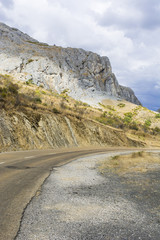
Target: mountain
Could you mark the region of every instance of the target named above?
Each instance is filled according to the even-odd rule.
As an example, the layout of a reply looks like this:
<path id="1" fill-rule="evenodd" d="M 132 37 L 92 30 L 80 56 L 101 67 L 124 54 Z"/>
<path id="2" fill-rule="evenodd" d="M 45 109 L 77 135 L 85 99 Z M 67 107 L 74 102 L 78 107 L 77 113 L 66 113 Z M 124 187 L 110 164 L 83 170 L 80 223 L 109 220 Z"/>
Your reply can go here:
<path id="1" fill-rule="evenodd" d="M 39 42 L 15 28 L 12 28 L 0 22 L 0 74 L 10 74 L 19 80 L 27 82 L 29 81 L 35 84 L 59 93 L 67 91 L 69 95 L 75 99 L 83 101 L 93 105 L 97 104 L 106 98 L 123 99 L 136 104 L 141 106 L 141 104 L 131 89 L 120 85 L 117 80 L 116 77 L 112 71 L 111 65 L 108 57 L 102 57 L 95 53 L 81 49 L 71 48 L 64 48 L 56 46 L 50 46 L 44 43 Z"/>

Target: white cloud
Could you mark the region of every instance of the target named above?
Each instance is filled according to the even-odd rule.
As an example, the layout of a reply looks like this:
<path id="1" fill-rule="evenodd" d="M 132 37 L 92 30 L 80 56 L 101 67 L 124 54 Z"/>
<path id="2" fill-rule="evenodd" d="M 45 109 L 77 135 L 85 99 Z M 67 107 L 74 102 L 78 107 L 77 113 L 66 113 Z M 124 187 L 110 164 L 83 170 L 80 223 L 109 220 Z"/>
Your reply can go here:
<path id="1" fill-rule="evenodd" d="M 160 44 L 159 40 L 160 32 L 160 7 L 159 0 L 123 0 L 119 1 L 115 0 L 43 0 L 8 0 L 8 6 L 6 1 L 4 6 L 4 1 L 0 0 L 2 14 L 1 19 L 10 25 L 16 27 L 32 36 L 40 41 L 58 45 L 74 47 L 79 47 L 96 52 L 102 55 L 106 55 L 110 58 L 113 70 L 122 84 L 132 87 L 142 96 L 146 88 L 139 89 L 137 86 L 145 81 L 148 86 L 153 85 L 153 89 L 158 89 L 160 76 Z"/>

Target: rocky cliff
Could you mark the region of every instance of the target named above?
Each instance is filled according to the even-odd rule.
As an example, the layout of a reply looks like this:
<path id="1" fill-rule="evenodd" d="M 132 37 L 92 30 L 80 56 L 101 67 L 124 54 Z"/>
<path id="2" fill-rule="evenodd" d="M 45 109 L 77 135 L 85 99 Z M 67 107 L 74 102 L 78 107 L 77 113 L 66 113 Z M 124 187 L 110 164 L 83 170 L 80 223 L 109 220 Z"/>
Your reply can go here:
<path id="1" fill-rule="evenodd" d="M 90 104 L 96 104 L 106 98 L 118 98 L 126 100 L 139 105 L 140 103 L 133 91 L 129 88 L 124 87 L 119 84 L 115 76 L 112 72 L 111 64 L 107 57 L 102 57 L 94 53 L 86 51 L 82 49 L 64 48 L 55 46 L 51 46 L 37 41 L 25 34 L 15 28 L 11 28 L 4 24 L 0 23 L 0 74 L 8 73 L 23 81 L 31 81 L 36 84 L 44 86 L 44 88 L 59 92 L 68 91 L 69 95 L 78 100 L 84 101 Z"/>

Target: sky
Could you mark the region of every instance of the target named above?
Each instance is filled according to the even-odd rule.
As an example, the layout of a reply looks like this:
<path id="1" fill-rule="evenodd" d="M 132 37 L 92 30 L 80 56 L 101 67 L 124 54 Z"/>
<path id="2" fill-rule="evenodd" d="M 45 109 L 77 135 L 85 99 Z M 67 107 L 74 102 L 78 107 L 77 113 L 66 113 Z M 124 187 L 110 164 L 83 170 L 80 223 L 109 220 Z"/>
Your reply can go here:
<path id="1" fill-rule="evenodd" d="M 0 0 L 0 21 L 12 27 L 15 27 L 38 40 L 52 45 L 81 48 L 101 54 L 99 55 L 109 57 L 112 67 L 112 69 L 116 76 L 118 81 L 122 85 L 127 86 L 132 88 L 144 107 L 154 110 L 160 108 L 160 0 L 68 0 Z"/>

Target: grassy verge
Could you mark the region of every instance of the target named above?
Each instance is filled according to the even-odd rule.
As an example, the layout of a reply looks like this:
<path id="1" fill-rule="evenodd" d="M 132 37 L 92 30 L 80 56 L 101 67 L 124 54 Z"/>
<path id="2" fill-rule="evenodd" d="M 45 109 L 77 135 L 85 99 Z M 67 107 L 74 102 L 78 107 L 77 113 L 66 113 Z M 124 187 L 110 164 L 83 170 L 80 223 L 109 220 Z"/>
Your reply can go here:
<path id="1" fill-rule="evenodd" d="M 99 171 L 103 174 L 109 171 L 110 171 L 119 175 L 123 175 L 129 173 L 143 173 L 153 169 L 160 168 L 160 154 L 154 153 L 138 152 L 134 152 L 134 153 L 127 155 L 121 155 L 112 157 L 101 162 L 98 167 Z"/>

